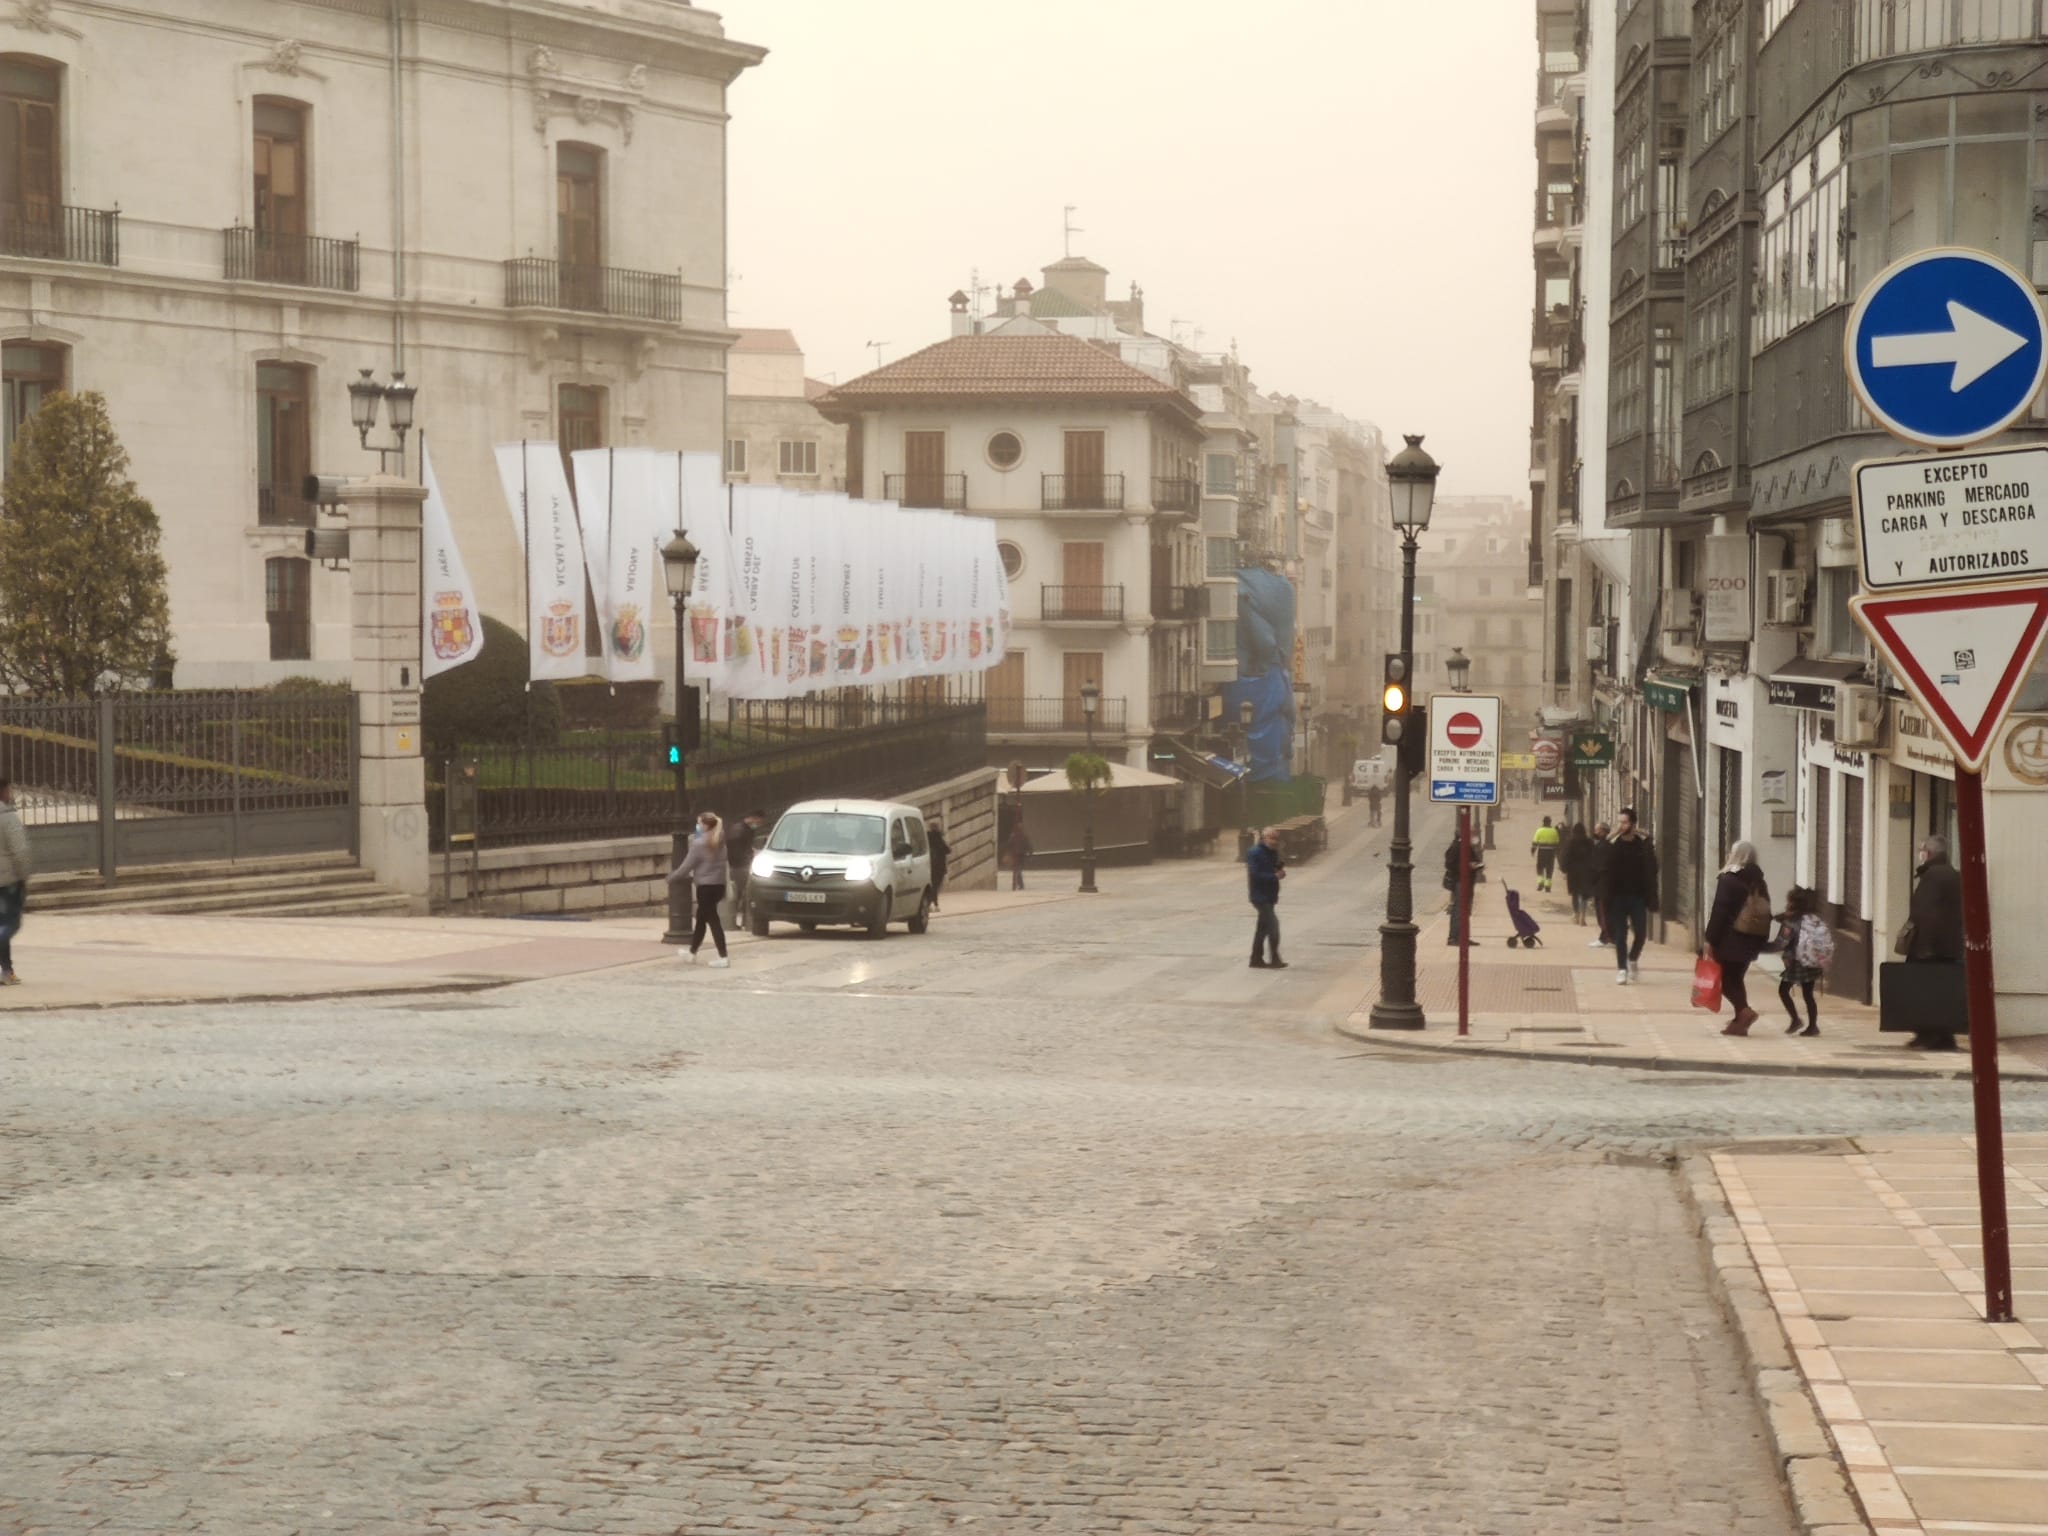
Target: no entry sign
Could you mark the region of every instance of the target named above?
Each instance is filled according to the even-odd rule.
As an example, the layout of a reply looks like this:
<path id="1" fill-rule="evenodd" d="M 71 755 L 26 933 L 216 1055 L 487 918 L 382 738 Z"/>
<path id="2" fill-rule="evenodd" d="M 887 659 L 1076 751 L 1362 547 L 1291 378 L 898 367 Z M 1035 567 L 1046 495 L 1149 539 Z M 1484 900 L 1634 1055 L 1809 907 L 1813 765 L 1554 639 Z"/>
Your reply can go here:
<path id="1" fill-rule="evenodd" d="M 1501 701 L 1498 697 L 1452 693 L 1432 696 L 1428 707 L 1429 735 L 1428 777 L 1431 802 L 1469 805 L 1498 803 L 1501 747 Z"/>

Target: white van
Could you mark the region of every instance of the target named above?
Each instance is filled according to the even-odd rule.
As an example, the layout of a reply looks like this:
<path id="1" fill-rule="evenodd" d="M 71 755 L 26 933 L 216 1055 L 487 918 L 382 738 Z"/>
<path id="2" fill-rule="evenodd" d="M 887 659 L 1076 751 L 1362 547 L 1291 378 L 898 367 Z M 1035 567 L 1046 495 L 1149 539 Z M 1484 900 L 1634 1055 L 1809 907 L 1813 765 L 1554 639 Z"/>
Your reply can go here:
<path id="1" fill-rule="evenodd" d="M 1355 760 L 1350 773 L 1350 787 L 1356 793 L 1362 793 L 1373 787 L 1384 789 L 1390 787 L 1392 779 L 1392 766 L 1390 756 L 1384 755 L 1377 758 Z"/>
<path id="2" fill-rule="evenodd" d="M 769 936 L 771 921 L 793 922 L 806 933 L 823 923 L 864 927 L 871 938 L 885 937 L 889 923 L 902 920 L 913 934 L 927 932 L 933 900 L 929 843 L 920 809 L 914 805 L 863 800 L 815 800 L 797 803 L 782 814 L 752 862 L 749 894 L 750 930 L 755 937 Z"/>

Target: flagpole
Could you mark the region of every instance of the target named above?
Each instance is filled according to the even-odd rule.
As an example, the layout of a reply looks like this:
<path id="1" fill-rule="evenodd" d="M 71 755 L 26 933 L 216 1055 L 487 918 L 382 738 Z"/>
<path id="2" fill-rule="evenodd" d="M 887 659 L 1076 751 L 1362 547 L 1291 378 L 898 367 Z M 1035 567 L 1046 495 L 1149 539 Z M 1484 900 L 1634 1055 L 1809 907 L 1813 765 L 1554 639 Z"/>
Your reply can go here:
<path id="1" fill-rule="evenodd" d="M 525 599 L 525 629 L 529 655 L 529 676 L 524 690 L 529 693 L 532 687 L 531 660 L 534 640 L 533 627 L 530 525 L 530 497 L 529 442 L 522 437 L 521 444 L 522 455 L 521 528 Z"/>
<path id="2" fill-rule="evenodd" d="M 616 473 L 615 446 L 608 446 L 607 450 L 606 569 L 608 589 L 611 577 L 610 569 L 611 551 L 615 535 L 615 520 L 614 516 Z M 603 623 L 604 615 L 601 606 L 599 615 L 600 623 L 600 641 L 610 696 L 616 697 L 616 681 L 611 639 L 608 629 Z"/>

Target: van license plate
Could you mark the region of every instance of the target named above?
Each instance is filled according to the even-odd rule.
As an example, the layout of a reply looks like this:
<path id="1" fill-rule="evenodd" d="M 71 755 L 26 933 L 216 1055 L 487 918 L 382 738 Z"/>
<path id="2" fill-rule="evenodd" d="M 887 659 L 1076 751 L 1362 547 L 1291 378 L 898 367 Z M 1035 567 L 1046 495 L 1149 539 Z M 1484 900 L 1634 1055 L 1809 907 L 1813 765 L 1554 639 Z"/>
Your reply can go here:
<path id="1" fill-rule="evenodd" d="M 788 902 L 795 903 L 824 904 L 827 899 L 826 893 L 820 892 L 788 892 L 786 898 Z"/>

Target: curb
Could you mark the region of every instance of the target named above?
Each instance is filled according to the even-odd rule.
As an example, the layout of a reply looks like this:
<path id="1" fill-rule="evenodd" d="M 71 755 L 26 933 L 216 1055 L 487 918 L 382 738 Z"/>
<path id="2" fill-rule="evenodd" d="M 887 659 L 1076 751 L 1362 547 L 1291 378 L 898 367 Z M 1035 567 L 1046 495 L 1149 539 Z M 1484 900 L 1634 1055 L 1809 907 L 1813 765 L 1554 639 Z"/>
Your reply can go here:
<path id="1" fill-rule="evenodd" d="M 1787 1495 L 1806 1536 L 1871 1536 L 1871 1530 L 1800 1370 L 1706 1151 L 1680 1154 L 1681 1197 L 1707 1250 L 1723 1312 L 1735 1329 L 1746 1374 L 1765 1417 Z"/>
<path id="2" fill-rule="evenodd" d="M 1712 1072 L 1739 1075 L 1936 1082 L 1970 1082 L 1973 1076 L 1966 1066 L 1953 1071 L 1936 1071 L 1880 1066 L 1821 1067 L 1787 1063 L 1749 1062 L 1679 1058 L 1619 1056 L 1602 1051 L 1561 1048 L 1521 1048 L 1477 1043 L 1443 1047 L 1398 1038 L 1396 1032 L 1354 1029 L 1347 1022 L 1334 1025 L 1338 1035 L 1363 1043 L 1442 1055 L 1477 1055 L 1509 1059 L 1648 1071 Z M 2048 1078 L 2000 1072 L 2002 1085 L 2042 1085 Z"/>
<path id="3" fill-rule="evenodd" d="M 0 1009 L 0 1017 L 83 1012 L 112 1012 L 144 1008 L 185 1008 L 206 1005 L 286 1004 L 361 999 L 477 993 L 548 978 L 531 977 L 510 977 L 485 980 L 425 982 L 409 986 L 389 986 L 304 992 L 258 992 L 53 1003 L 12 1004 Z M 655 963 L 648 961 L 627 964 Z"/>

